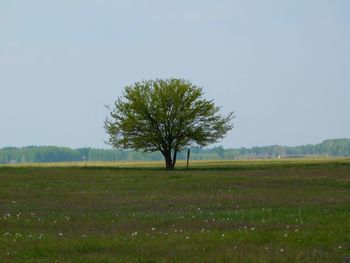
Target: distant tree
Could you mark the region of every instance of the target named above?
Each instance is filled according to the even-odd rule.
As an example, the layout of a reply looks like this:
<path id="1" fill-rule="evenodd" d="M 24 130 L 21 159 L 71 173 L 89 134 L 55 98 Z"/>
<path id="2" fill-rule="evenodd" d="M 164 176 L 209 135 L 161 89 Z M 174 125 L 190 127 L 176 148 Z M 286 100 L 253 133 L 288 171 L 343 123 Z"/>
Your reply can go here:
<path id="1" fill-rule="evenodd" d="M 221 146 L 216 146 L 218 147 L 214 147 L 213 150 L 220 158 L 224 158 L 224 155 L 225 151 L 223 147 Z"/>
<path id="2" fill-rule="evenodd" d="M 178 152 L 186 147 L 191 145 L 206 146 L 223 138 L 229 130 L 233 127 L 231 121 L 233 118 L 233 112 L 223 115 L 219 113 L 220 108 L 214 105 L 213 101 L 204 99 L 202 88 L 182 79 L 153 80 L 138 82 L 133 85 L 125 87 L 123 95 L 116 100 L 114 104 L 114 108 L 108 108 L 110 113 L 105 122 L 105 126 L 106 131 L 109 135 L 108 143 L 117 148 L 140 150 L 147 152 L 160 151 L 164 157 L 167 169 L 174 169 L 176 162 Z"/>

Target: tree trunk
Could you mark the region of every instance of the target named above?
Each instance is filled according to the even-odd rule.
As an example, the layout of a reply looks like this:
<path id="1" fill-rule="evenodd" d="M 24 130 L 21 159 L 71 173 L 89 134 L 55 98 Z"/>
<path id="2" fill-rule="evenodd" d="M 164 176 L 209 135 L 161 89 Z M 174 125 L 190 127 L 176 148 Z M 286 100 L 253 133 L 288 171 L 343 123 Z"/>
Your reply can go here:
<path id="1" fill-rule="evenodd" d="M 175 166 L 176 162 L 177 155 L 177 151 L 175 150 L 173 154 L 173 157 L 171 151 L 165 151 L 161 153 L 163 154 L 165 161 L 167 171 L 168 170 L 173 170 Z"/>
<path id="2" fill-rule="evenodd" d="M 173 169 L 174 169 L 176 163 L 177 157 L 177 151 L 175 148 L 173 155 L 173 163 L 172 161 Z"/>
<path id="3" fill-rule="evenodd" d="M 174 168 L 173 162 L 171 156 L 171 152 L 169 153 L 164 154 L 165 162 L 167 171 L 168 170 L 173 170 Z"/>

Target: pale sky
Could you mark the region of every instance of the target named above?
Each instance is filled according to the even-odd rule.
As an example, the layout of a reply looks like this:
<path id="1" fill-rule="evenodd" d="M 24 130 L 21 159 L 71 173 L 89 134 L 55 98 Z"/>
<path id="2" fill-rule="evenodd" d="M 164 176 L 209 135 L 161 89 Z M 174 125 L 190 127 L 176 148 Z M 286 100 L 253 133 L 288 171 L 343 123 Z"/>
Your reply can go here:
<path id="1" fill-rule="evenodd" d="M 55 0 L 0 0 L 0 146 L 53 145 L 75 147 L 110 147 L 104 144 L 107 136 L 103 128 L 103 122 L 108 113 L 104 105 L 113 103 L 125 86 L 144 79 L 176 77 L 187 79 L 203 88 L 207 99 L 213 99 L 217 105 L 222 105 L 222 112 L 235 111 L 234 128 L 220 144 L 226 147 L 245 147 L 276 144 L 285 145 L 297 145 L 320 142 L 327 138 L 350 138 L 350 0 L 197 0 L 192 1 L 146 0 Z"/>

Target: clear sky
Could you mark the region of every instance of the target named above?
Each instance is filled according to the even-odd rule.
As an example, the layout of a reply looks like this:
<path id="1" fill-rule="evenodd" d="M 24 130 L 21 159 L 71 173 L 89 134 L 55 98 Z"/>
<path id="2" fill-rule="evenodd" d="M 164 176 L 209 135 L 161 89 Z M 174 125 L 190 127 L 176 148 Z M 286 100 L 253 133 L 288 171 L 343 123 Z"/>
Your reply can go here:
<path id="1" fill-rule="evenodd" d="M 350 137 L 350 0 L 202 0 L 198 1 L 142 0 L 51 0 L 0 0 L 0 147 L 11 146 L 42 145 L 109 147 L 103 143 L 107 138 L 102 124 L 108 112 L 103 105 L 110 104 L 121 94 L 124 86 L 143 79 L 174 77 L 185 78 L 202 87 L 208 99 L 212 99 L 221 106 L 223 112 L 235 111 L 234 128 L 220 144 L 226 147 L 232 147 L 279 144 L 284 145 L 297 145 L 320 142 L 325 139 Z"/>

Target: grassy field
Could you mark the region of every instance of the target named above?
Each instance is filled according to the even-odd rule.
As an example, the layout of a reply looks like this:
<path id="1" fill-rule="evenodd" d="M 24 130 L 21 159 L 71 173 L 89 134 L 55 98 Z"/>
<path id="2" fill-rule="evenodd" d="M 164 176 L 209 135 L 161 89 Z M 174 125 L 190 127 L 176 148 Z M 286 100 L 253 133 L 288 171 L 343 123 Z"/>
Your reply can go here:
<path id="1" fill-rule="evenodd" d="M 0 262 L 342 262 L 345 257 L 350 255 L 350 159 L 337 160 L 302 160 L 211 162 L 194 162 L 190 170 L 184 169 L 184 163 L 180 163 L 178 170 L 168 172 L 161 169 L 162 163 L 76 163 L 4 166 L 0 166 Z"/>

